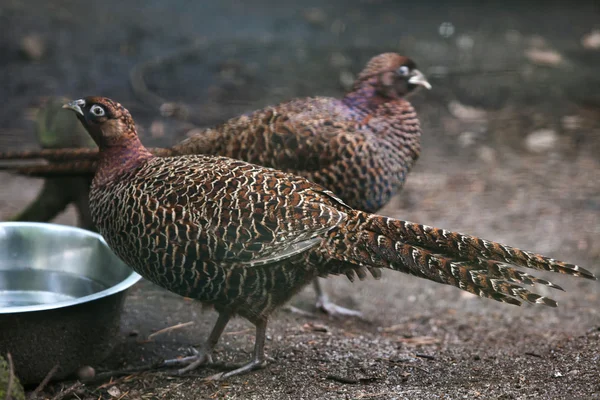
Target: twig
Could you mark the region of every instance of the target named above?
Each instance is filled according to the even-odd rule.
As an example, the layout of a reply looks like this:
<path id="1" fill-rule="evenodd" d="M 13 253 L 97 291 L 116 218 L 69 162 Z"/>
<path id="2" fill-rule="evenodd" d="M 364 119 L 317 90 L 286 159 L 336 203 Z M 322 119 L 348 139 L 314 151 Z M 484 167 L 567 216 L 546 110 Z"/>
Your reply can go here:
<path id="1" fill-rule="evenodd" d="M 415 365 L 411 365 L 407 366 L 410 368 L 414 368 L 422 371 L 428 374 L 430 373 L 428 369 Z"/>
<path id="2" fill-rule="evenodd" d="M 528 356 L 532 356 L 534 357 L 541 358 L 543 357 L 539 354 L 532 352 L 525 352 L 524 354 Z"/>
<path id="3" fill-rule="evenodd" d="M 120 400 L 122 399 L 127 395 L 129 394 L 129 391 L 128 391 L 124 393 L 116 400 Z"/>
<path id="4" fill-rule="evenodd" d="M 331 374 L 326 376 L 326 379 L 335 381 L 340 383 L 349 384 L 366 384 L 374 382 L 378 380 L 379 379 L 378 377 L 374 377 L 358 378 L 359 379 L 353 378 L 343 377 Z"/>
<path id="5" fill-rule="evenodd" d="M 12 397 L 12 388 L 14 381 L 14 367 L 11 354 L 7 352 L 8 373 L 8 382 L 5 400 L 10 400 Z"/>
<path id="6" fill-rule="evenodd" d="M 364 393 L 357 396 L 356 399 L 369 398 L 382 396 L 391 394 L 390 392 L 384 391 L 386 392 L 370 393 Z"/>
<path id="7" fill-rule="evenodd" d="M 80 389 L 84 384 L 78 381 L 66 389 L 61 390 L 58 394 L 54 396 L 51 400 L 60 400 Z"/>
<path id="8" fill-rule="evenodd" d="M 55 364 L 47 374 L 45 377 L 32 393 L 30 394 L 29 398 L 31 399 L 35 399 L 39 393 L 43 390 L 52 378 L 58 369 L 59 368 L 59 364 Z"/>
<path id="9" fill-rule="evenodd" d="M 431 360 L 435 360 L 435 356 L 420 353 L 416 353 L 415 356 L 417 357 L 426 359 Z"/>
<path id="10" fill-rule="evenodd" d="M 164 366 L 162 362 L 156 363 L 139 367 L 121 370 L 106 371 L 98 374 L 94 377 L 88 380 L 83 381 L 86 383 L 95 383 L 99 382 L 116 377 L 120 377 L 134 375 L 144 372 L 156 370 L 160 369 Z"/>
<path id="11" fill-rule="evenodd" d="M 360 380 L 352 378 L 344 377 L 343 377 L 335 375 L 327 375 L 325 379 L 335 381 L 340 383 L 349 384 L 358 384 Z"/>
<path id="12" fill-rule="evenodd" d="M 221 335 L 223 336 L 228 335 L 236 335 L 245 333 L 249 333 L 254 331 L 254 329 L 245 329 L 243 330 L 237 331 L 225 332 Z"/>
<path id="13" fill-rule="evenodd" d="M 150 340 L 164 333 L 170 332 L 171 331 L 192 325 L 195 323 L 192 321 L 188 321 L 190 322 L 176 324 L 176 325 L 165 328 L 153 333 L 149 335 L 147 339 Z"/>
<path id="14" fill-rule="evenodd" d="M 439 343 L 439 339 L 432 337 L 426 336 L 421 336 L 423 337 L 400 338 L 396 339 L 396 342 L 404 343 L 410 345 L 420 346 L 421 345 L 428 345 L 435 344 Z"/>

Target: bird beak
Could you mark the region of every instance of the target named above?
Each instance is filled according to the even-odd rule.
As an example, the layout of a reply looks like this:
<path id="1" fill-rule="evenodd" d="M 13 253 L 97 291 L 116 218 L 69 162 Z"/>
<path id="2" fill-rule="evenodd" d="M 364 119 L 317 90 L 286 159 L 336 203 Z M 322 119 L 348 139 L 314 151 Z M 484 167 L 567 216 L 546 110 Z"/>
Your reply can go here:
<path id="1" fill-rule="evenodd" d="M 63 105 L 62 108 L 67 109 L 69 109 L 83 116 L 84 114 L 81 107 L 85 106 L 85 100 L 81 99 L 77 100 L 75 100 L 66 104 Z"/>
<path id="2" fill-rule="evenodd" d="M 415 69 L 412 73 L 408 81 L 408 83 L 415 85 L 418 85 L 424 87 L 429 90 L 432 88 L 431 84 L 427 81 L 425 77 L 420 71 Z"/>

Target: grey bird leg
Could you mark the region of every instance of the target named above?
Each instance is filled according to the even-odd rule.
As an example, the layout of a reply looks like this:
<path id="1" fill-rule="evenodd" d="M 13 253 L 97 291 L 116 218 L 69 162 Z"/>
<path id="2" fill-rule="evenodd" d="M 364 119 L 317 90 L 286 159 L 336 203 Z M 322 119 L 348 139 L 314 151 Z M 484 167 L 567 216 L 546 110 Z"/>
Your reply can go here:
<path id="1" fill-rule="evenodd" d="M 211 354 L 231 317 L 228 313 L 221 312 L 207 340 L 200 350 L 193 349 L 194 355 L 187 357 L 176 359 L 165 360 L 162 365 L 164 367 L 168 367 L 182 365 L 187 365 L 187 366 L 177 371 L 177 375 L 181 375 L 199 367 L 200 365 L 212 362 Z"/>
<path id="2" fill-rule="evenodd" d="M 264 368 L 267 364 L 267 358 L 264 352 L 264 347 L 266 335 L 267 319 L 256 322 L 256 336 L 253 357 L 250 362 L 238 368 L 228 372 L 220 373 L 205 378 L 205 381 L 216 381 L 226 379 L 238 375 L 244 374 L 255 370 Z"/>
<path id="3" fill-rule="evenodd" d="M 346 308 L 339 306 L 334 303 L 330 301 L 327 295 L 322 289 L 318 277 L 313 280 L 314 291 L 315 290 L 317 297 L 316 307 L 323 312 L 331 316 L 341 316 L 362 317 L 362 313 L 359 311 Z"/>

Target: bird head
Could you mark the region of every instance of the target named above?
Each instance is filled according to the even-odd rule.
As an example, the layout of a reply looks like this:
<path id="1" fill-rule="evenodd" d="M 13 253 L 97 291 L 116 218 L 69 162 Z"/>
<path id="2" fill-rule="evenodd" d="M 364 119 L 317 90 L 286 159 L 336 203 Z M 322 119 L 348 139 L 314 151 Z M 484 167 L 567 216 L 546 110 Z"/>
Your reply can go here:
<path id="1" fill-rule="evenodd" d="M 137 135 L 134 122 L 129 112 L 120 104 L 107 98 L 101 97 L 88 97 L 81 99 L 72 101 L 64 105 L 63 108 L 72 110 L 96 143 L 101 149 L 109 147 L 121 145 L 138 136 Z"/>
<path id="2" fill-rule="evenodd" d="M 431 86 L 423 74 L 417 68 L 415 62 L 408 58 L 395 53 L 383 53 L 372 58 L 367 64 L 358 77 L 355 85 L 360 86 L 366 83 L 373 86 L 380 95 L 393 99 L 403 97 L 421 87 L 431 90 Z"/>

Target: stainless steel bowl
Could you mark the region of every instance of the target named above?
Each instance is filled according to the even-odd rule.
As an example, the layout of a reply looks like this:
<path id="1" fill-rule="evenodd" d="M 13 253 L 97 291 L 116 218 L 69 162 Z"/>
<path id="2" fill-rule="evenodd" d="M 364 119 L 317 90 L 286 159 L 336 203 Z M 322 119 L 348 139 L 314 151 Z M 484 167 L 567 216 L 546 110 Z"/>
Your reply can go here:
<path id="1" fill-rule="evenodd" d="M 64 378 L 83 365 L 93 365 L 103 360 L 114 346 L 126 291 L 141 278 L 114 255 L 100 235 L 83 229 L 53 224 L 21 222 L 0 223 L 0 354 L 11 353 L 17 374 L 24 383 L 36 383 L 42 380 L 55 365 L 60 365 L 55 379 Z"/>

